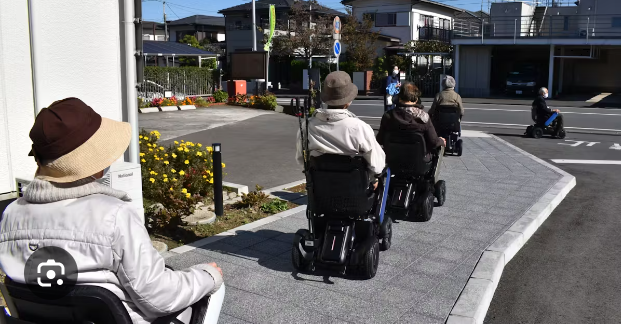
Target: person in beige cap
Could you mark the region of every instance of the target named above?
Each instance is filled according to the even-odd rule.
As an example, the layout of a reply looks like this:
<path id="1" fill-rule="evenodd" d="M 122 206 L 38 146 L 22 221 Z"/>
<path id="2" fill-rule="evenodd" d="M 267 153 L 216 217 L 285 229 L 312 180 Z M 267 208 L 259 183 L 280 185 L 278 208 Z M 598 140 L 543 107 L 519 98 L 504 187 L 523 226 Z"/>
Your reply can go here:
<path id="1" fill-rule="evenodd" d="M 327 105 L 327 109 L 316 109 L 314 116 L 309 120 L 308 135 L 310 156 L 318 156 L 324 154 L 336 154 L 354 156 L 362 156 L 366 161 L 371 175 L 376 176 L 381 174 L 385 166 L 385 153 L 376 140 L 374 132 L 370 125 L 359 119 L 348 108 L 358 94 L 358 87 L 352 83 L 350 76 L 346 72 L 338 71 L 331 73 L 326 77 L 320 99 Z M 299 164 L 304 164 L 304 159 L 302 150 L 300 130 L 297 134 L 297 144 L 296 159 Z M 373 180 L 372 184 L 377 188 L 377 180 Z"/>
<path id="2" fill-rule="evenodd" d="M 39 112 L 29 135 L 33 143 L 31 155 L 35 157 L 38 167 L 33 181 L 25 190 L 22 197 L 10 204 L 3 213 L 0 222 L 0 267 L 12 282 L 26 284 L 27 261 L 34 251 L 44 247 L 58 247 L 64 249 L 74 259 L 78 269 L 67 273 L 77 274 L 77 286 L 84 284 L 100 286 L 109 290 L 120 298 L 135 323 L 154 322 L 159 317 L 182 311 L 207 296 L 217 292 L 223 296 L 222 273 L 215 263 L 197 265 L 183 271 L 173 271 L 165 267 L 164 260 L 154 248 L 141 217 L 128 202 L 132 201 L 127 194 L 99 183 L 109 166 L 122 156 L 131 141 L 131 125 L 103 118 L 78 98 L 68 98 L 57 102 Z"/>

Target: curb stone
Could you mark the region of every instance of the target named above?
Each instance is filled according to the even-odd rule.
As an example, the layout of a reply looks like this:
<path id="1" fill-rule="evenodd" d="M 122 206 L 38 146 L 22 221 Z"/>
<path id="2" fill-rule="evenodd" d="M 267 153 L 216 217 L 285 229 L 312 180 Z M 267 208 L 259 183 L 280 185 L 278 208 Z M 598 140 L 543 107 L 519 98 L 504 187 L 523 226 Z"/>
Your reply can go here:
<path id="1" fill-rule="evenodd" d="M 489 136 L 531 158 L 541 164 L 564 176 L 502 235 L 484 251 L 475 268 L 447 319 L 446 324 L 457 324 L 473 323 L 482 324 L 486 315 L 501 277 L 504 266 L 511 260 L 549 216 L 576 184 L 576 178 L 557 167 L 525 151 L 494 135 Z"/>

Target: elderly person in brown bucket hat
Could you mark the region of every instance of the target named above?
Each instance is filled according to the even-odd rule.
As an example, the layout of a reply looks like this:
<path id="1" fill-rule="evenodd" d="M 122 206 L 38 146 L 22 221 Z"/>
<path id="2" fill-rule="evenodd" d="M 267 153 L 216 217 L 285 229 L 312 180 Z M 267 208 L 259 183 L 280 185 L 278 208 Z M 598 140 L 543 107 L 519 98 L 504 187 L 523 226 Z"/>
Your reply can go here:
<path id="1" fill-rule="evenodd" d="M 317 109 L 314 115 L 309 121 L 308 133 L 310 155 L 317 156 L 324 154 L 336 154 L 354 156 L 362 156 L 366 161 L 371 175 L 377 176 L 381 174 L 385 166 L 385 155 L 383 150 L 376 140 L 374 132 L 370 125 L 359 119 L 348 108 L 359 93 L 356 85 L 352 83 L 350 76 L 346 72 L 338 71 L 331 73 L 326 77 L 321 95 L 322 101 L 327 104 L 327 109 Z M 304 160 L 302 152 L 300 131 L 298 130 L 296 158 L 299 164 L 303 164 Z M 377 179 L 371 182 L 377 188 Z"/>
<path id="2" fill-rule="evenodd" d="M 32 153 L 38 165 L 34 180 L 24 192 L 23 197 L 10 204 L 3 213 L 0 222 L 0 267 L 14 283 L 29 283 L 27 263 L 36 250 L 47 247 L 58 247 L 67 252 L 75 261 L 75 269 L 66 271 L 77 278 L 76 285 L 85 284 L 103 287 L 119 297 L 134 323 L 154 322 L 159 317 L 187 310 L 192 304 L 217 291 L 223 295 L 222 272 L 214 263 L 197 265 L 183 271 L 173 271 L 165 267 L 164 260 L 152 245 L 142 218 L 128 202 L 132 201 L 127 194 L 97 182 L 112 163 L 121 157 L 130 143 L 131 125 L 103 118 L 78 98 L 68 98 L 57 102 L 39 112 L 31 131 Z"/>

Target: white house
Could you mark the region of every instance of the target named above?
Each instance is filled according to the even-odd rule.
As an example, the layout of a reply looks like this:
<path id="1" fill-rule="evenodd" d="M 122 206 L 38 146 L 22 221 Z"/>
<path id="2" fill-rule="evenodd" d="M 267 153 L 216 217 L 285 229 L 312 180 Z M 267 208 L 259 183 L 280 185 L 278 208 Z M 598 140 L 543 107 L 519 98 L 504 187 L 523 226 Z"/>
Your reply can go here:
<path id="1" fill-rule="evenodd" d="M 381 34 L 401 39 L 404 44 L 410 41 L 423 40 L 437 40 L 450 42 L 450 32 L 453 28 L 453 23 L 456 12 L 464 12 L 464 9 L 457 8 L 444 3 L 427 0 L 392 0 L 388 3 L 382 0 L 343 0 L 342 4 L 351 6 L 354 15 L 361 21 L 365 15 L 374 20 L 374 29 L 381 32 Z"/>
<path id="2" fill-rule="evenodd" d="M 16 189 L 15 178 L 32 178 L 36 170 L 35 160 L 28 156 L 32 144 L 29 136 L 36 114 L 54 101 L 68 97 L 78 97 L 104 117 L 120 121 L 128 121 L 133 124 L 134 139 L 124 160 L 136 162 L 138 158 L 137 131 L 136 75 L 134 9 L 134 0 L 103 1 L 97 0 L 40 0 L 18 1 L 1 0 L 0 5 L 0 200 L 7 200 L 14 196 Z"/>

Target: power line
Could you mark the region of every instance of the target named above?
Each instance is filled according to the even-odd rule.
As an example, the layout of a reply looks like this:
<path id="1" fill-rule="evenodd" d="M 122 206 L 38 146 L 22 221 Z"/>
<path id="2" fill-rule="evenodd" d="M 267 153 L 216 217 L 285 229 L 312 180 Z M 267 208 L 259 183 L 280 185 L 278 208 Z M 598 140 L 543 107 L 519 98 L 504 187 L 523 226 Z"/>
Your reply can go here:
<path id="1" fill-rule="evenodd" d="M 166 4 L 173 14 L 179 19 L 181 18 L 174 12 L 174 11 L 170 6 L 169 4 Z"/>

